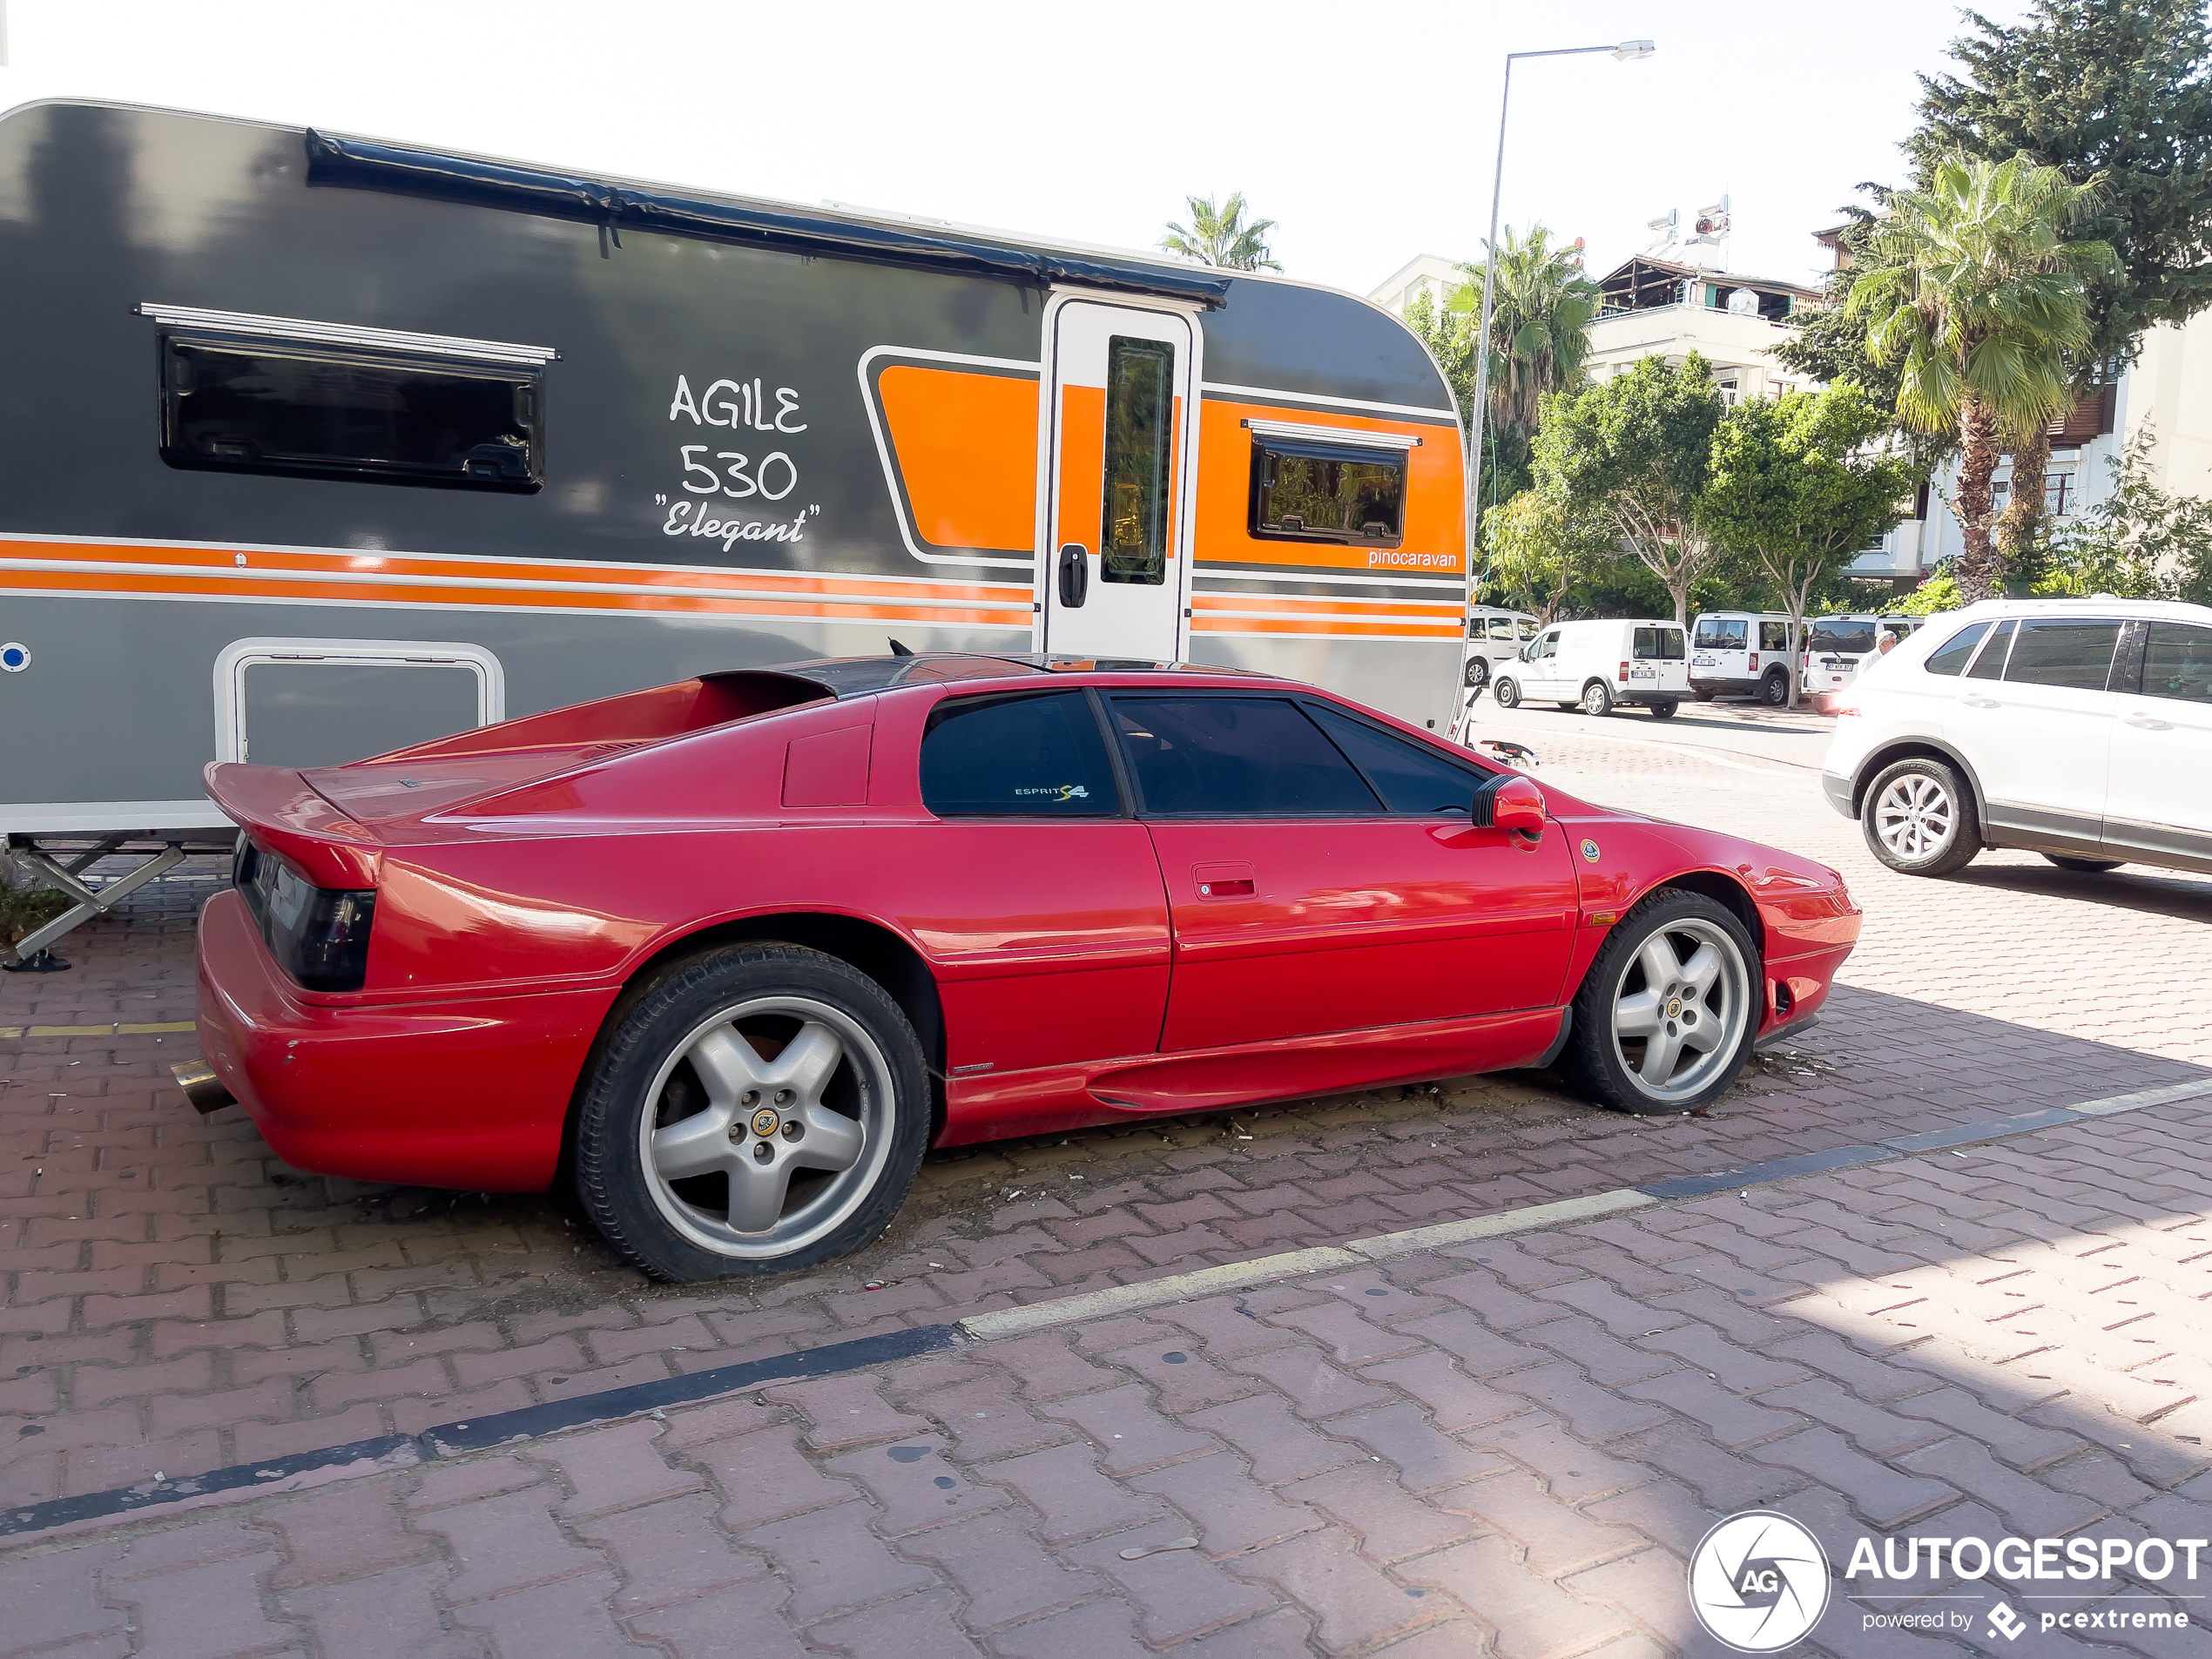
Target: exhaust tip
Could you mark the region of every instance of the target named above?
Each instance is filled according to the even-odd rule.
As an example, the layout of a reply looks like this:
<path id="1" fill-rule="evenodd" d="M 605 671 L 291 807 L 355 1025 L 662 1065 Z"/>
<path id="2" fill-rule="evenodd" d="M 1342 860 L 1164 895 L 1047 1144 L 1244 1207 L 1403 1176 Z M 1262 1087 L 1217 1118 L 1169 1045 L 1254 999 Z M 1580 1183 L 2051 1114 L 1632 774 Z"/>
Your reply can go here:
<path id="1" fill-rule="evenodd" d="M 204 1059 L 175 1063 L 171 1068 L 173 1077 L 191 1104 L 203 1116 L 236 1103 L 235 1098 L 223 1083 L 216 1072 Z"/>

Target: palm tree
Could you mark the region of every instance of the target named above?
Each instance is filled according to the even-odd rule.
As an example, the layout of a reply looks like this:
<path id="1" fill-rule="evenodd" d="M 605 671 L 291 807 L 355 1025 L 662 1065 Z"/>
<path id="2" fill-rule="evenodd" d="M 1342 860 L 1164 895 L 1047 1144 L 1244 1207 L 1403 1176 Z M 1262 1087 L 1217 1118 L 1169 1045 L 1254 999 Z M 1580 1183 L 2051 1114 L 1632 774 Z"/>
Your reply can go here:
<path id="1" fill-rule="evenodd" d="M 1589 347 L 1587 329 L 1600 310 L 1600 287 L 1581 271 L 1579 246 L 1555 246 L 1550 232 L 1540 223 L 1519 239 L 1509 226 L 1495 250 L 1488 382 L 1489 424 L 1501 471 L 1525 471 L 1542 398 L 1580 383 Z M 1447 301 L 1447 311 L 1471 315 L 1480 309 L 1484 268 L 1480 263 L 1460 266 L 1465 280 Z"/>
<path id="2" fill-rule="evenodd" d="M 1212 198 L 1186 197 L 1192 228 L 1171 222 L 1159 246 L 1169 253 L 1203 264 L 1227 269 L 1282 271 L 1282 265 L 1271 257 L 1264 238 L 1278 223 L 1271 219 L 1258 219 L 1247 226 L 1242 222 L 1247 206 L 1241 192 L 1237 192 L 1217 210 Z"/>
<path id="3" fill-rule="evenodd" d="M 2069 355 L 2090 340 L 2084 277 L 2111 267 L 2113 253 L 2102 241 L 2067 241 L 2066 227 L 2094 197 L 2099 180 L 2074 185 L 2061 171 L 2020 156 L 1999 163 L 1954 157 L 1936 165 L 1927 190 L 1892 193 L 1887 215 L 1872 237 L 1875 264 L 1855 283 L 1847 306 L 1868 322 L 1867 350 L 1880 363 L 1903 361 L 1897 408 L 1909 423 L 1932 432 L 1956 426 L 1962 450 L 1953 504 L 1964 537 L 1955 577 L 1968 601 L 1993 597 L 2006 574 L 2004 551 L 1992 546 L 1993 470 L 2006 448 L 2033 452 L 2041 429 L 2073 402 Z"/>

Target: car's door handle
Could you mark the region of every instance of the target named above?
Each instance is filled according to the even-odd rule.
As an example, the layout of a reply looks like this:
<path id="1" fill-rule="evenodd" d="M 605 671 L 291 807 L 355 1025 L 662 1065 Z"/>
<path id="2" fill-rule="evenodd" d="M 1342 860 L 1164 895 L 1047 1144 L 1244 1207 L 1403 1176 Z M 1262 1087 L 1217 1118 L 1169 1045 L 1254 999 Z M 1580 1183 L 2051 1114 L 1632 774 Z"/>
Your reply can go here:
<path id="1" fill-rule="evenodd" d="M 1062 545 L 1059 551 L 1057 572 L 1058 596 L 1061 604 L 1067 608 L 1080 608 L 1085 604 L 1089 581 L 1087 549 L 1082 543 L 1069 543 Z"/>
<path id="2" fill-rule="evenodd" d="M 1254 873 L 1250 864 L 1239 861 L 1200 863 L 1191 867 L 1197 896 L 1202 900 L 1251 898 L 1256 892 Z"/>
<path id="3" fill-rule="evenodd" d="M 2170 729 L 2170 723 L 2159 719 L 2140 711 L 2131 711 L 2122 717 L 2126 724 L 2136 728 L 2145 730 L 2160 731 Z"/>
<path id="4" fill-rule="evenodd" d="M 1966 706 L 1977 708 L 1993 708 L 2002 706 L 1998 700 L 1968 694 L 1961 698 L 1962 703 Z"/>

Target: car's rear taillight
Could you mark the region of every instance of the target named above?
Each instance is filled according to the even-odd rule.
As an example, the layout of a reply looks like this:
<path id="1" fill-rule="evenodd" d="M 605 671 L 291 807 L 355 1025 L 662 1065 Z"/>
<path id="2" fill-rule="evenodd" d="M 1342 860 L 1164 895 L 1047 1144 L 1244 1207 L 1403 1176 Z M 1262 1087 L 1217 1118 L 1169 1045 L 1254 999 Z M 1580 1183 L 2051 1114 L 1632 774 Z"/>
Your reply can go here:
<path id="1" fill-rule="evenodd" d="M 313 885 L 281 860 L 239 836 L 233 877 L 279 966 L 305 989 L 328 992 L 354 991 L 363 985 L 376 895 L 374 890 L 324 889 Z"/>
<path id="2" fill-rule="evenodd" d="M 1836 707 L 1832 711 L 1837 718 L 1858 718 L 1862 711 L 1853 704 L 1844 704 Z"/>
<path id="3" fill-rule="evenodd" d="M 1756 673 L 1758 668 L 1758 653 L 1755 651 L 1749 654 L 1747 668 L 1747 671 Z"/>
<path id="4" fill-rule="evenodd" d="M 1618 677 L 1620 683 L 1626 684 L 1629 677 L 1629 663 L 1624 660 L 1619 664 Z"/>

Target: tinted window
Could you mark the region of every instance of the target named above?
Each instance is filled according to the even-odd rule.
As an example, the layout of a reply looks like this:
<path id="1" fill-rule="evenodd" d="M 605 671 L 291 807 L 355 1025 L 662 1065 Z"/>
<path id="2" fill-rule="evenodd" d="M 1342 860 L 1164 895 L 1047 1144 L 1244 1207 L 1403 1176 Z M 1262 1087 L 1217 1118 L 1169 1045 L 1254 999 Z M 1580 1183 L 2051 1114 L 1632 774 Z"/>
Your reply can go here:
<path id="1" fill-rule="evenodd" d="M 2014 624 L 2008 619 L 1996 623 L 1979 653 L 1966 671 L 1966 678 L 1987 680 L 2001 679 Z"/>
<path id="2" fill-rule="evenodd" d="M 1309 704 L 1304 708 L 1357 766 L 1392 812 L 1420 814 L 1469 812 L 1472 795 L 1484 779 L 1426 747 L 1384 732 L 1359 720 L 1329 708 Z"/>
<path id="3" fill-rule="evenodd" d="M 2212 704 L 2212 629 L 2165 622 L 2152 622 L 2145 651 L 2141 691 L 2146 696 Z"/>
<path id="4" fill-rule="evenodd" d="M 1695 627 L 1694 643 L 1701 649 L 1741 650 L 1745 648 L 1748 638 L 1748 622 L 1738 619 L 1707 618 L 1700 618 Z"/>
<path id="5" fill-rule="evenodd" d="M 951 699 L 934 711 L 921 748 L 920 770 L 924 803 L 940 816 L 1011 816 L 1091 817 L 1118 814 L 1120 806 L 1109 755 L 1088 699 L 1081 691 Z"/>
<path id="6" fill-rule="evenodd" d="M 2073 619 L 2030 619 L 2020 622 L 2004 677 L 2006 681 L 2100 691 L 2105 689 L 2121 628 L 2119 622 Z"/>
<path id="7" fill-rule="evenodd" d="M 536 489 L 542 477 L 536 372 L 446 364 L 301 347 L 251 346 L 171 337 L 163 340 L 163 458 L 177 466 L 327 474 L 522 489 Z"/>
<path id="8" fill-rule="evenodd" d="M 1227 814 L 1273 817 L 1379 812 L 1381 805 L 1343 754 L 1292 702 L 1275 698 L 1190 697 L 1115 697 L 1112 701 L 1116 721 L 1147 813 L 1167 814 Z"/>
<path id="9" fill-rule="evenodd" d="M 1876 649 L 1876 631 L 1874 622 L 1831 618 L 1811 624 L 1808 647 L 1810 651 L 1844 653 L 1865 653 Z"/>
<path id="10" fill-rule="evenodd" d="M 1637 660 L 1674 660 L 1683 657 L 1683 635 L 1678 629 L 1658 627 L 1640 627 L 1634 630 L 1632 657 Z"/>
<path id="11" fill-rule="evenodd" d="M 1930 673 L 1953 676 L 1960 674 L 1976 646 L 1992 625 L 1988 621 L 1974 623 L 1939 648 L 1925 661 L 1924 667 Z"/>
<path id="12" fill-rule="evenodd" d="M 1763 651 L 1784 652 L 1788 650 L 1788 623 L 1777 621 L 1763 621 L 1760 627 L 1760 648 Z"/>
<path id="13" fill-rule="evenodd" d="M 1109 583 L 1159 585 L 1164 583 L 1173 458 L 1174 346 L 1163 341 L 1115 336 L 1109 341 L 1107 381 L 1101 580 Z"/>
<path id="14" fill-rule="evenodd" d="M 1250 529 L 1257 536 L 1396 546 L 1401 539 L 1406 462 L 1402 453 L 1292 439 L 1264 437 L 1256 434 L 1253 439 Z"/>

